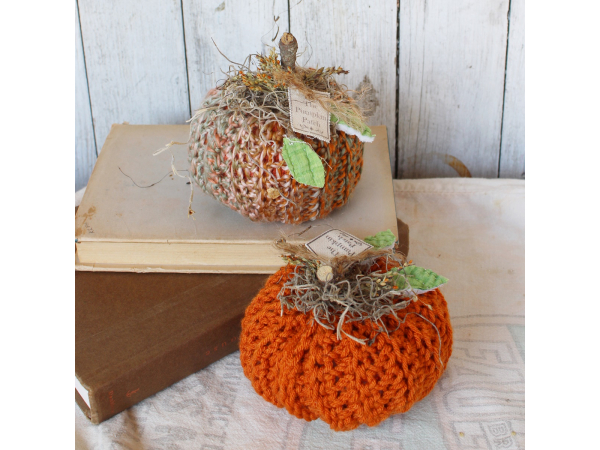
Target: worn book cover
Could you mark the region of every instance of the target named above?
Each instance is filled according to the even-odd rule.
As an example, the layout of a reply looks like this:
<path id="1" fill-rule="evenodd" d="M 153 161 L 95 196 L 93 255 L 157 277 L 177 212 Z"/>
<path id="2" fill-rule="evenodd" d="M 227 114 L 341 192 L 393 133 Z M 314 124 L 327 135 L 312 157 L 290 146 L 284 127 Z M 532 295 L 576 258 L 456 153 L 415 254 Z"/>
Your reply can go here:
<path id="1" fill-rule="evenodd" d="M 191 208 L 195 212 L 191 218 L 187 216 L 191 187 L 187 178 L 181 178 L 171 172 L 172 165 L 182 175 L 188 167 L 187 146 L 174 147 L 155 156 L 153 152 L 172 140 L 186 142 L 190 127 L 183 125 L 113 125 L 98 159 L 76 217 L 76 269 L 99 271 L 254 273 L 274 273 L 281 262 L 271 242 L 283 233 L 295 241 L 306 242 L 330 228 L 341 229 L 361 239 L 388 229 L 397 236 L 396 217 L 386 132 L 384 126 L 372 127 L 377 137 L 374 142 L 365 144 L 362 176 L 347 204 L 323 218 L 298 225 L 253 222 L 225 206 L 196 187 Z"/>
<path id="2" fill-rule="evenodd" d="M 237 350 L 242 318 L 246 307 L 264 284 L 267 276 L 254 274 L 187 274 L 165 273 L 90 272 L 76 271 L 75 278 L 76 297 L 75 311 L 76 315 L 75 328 L 76 401 L 88 418 L 94 423 L 99 423 L 227 355 Z"/>

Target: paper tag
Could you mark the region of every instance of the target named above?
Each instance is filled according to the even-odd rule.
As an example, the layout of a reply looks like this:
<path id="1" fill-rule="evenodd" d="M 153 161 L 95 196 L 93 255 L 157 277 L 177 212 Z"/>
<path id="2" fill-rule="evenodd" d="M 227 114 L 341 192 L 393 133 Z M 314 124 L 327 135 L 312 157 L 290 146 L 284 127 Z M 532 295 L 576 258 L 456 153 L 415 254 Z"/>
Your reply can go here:
<path id="1" fill-rule="evenodd" d="M 360 253 L 373 247 L 373 246 L 344 231 L 336 229 L 331 229 L 318 236 L 305 244 L 307 248 L 317 255 L 323 257 L 352 256 Z"/>
<path id="2" fill-rule="evenodd" d="M 292 128 L 295 132 L 317 138 L 326 142 L 330 142 L 330 114 L 322 107 L 318 101 L 312 101 L 308 100 L 297 90 L 290 88 L 288 90 L 290 109 L 290 119 Z M 314 91 L 317 96 L 329 97 L 330 93 Z"/>

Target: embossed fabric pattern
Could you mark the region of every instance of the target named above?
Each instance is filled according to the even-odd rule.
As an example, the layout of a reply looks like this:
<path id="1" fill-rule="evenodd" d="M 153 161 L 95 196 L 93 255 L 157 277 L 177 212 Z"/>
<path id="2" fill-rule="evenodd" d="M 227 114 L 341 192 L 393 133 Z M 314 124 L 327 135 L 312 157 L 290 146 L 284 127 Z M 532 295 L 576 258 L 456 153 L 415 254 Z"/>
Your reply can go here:
<path id="1" fill-rule="evenodd" d="M 249 127 L 243 127 L 244 118 L 234 115 L 231 111 L 210 109 L 192 121 L 189 149 L 190 170 L 192 177 L 202 190 L 231 208 L 254 221 L 272 221 L 295 224 L 324 217 L 334 209 L 346 204 L 360 178 L 362 169 L 364 145 L 359 139 L 339 131 L 332 132 L 329 143 L 305 136 L 301 136 L 323 160 L 325 172 L 325 186 L 321 188 L 304 185 L 293 179 L 282 156 L 283 139 L 285 130 L 275 122 L 266 123 L 254 118 L 246 118 Z M 215 97 L 214 93 L 203 102 L 203 108 L 210 108 Z M 262 140 L 259 133 L 262 126 Z"/>
<path id="2" fill-rule="evenodd" d="M 525 212 L 525 181 L 501 179 L 446 178 L 440 179 L 394 180 L 397 217 L 410 229 L 409 258 L 451 279 L 441 289 L 448 303 L 453 333 L 452 355 L 442 376 L 428 395 L 405 413 L 392 415 L 375 427 L 361 426 L 343 433 L 333 431 L 328 424 L 319 419 L 309 422 L 296 417 L 260 397 L 243 373 L 238 351 L 98 425 L 92 424 L 74 402 L 76 448 L 80 450 L 103 449 L 120 450 L 205 449 L 238 450 L 358 450 L 375 449 L 398 450 L 522 450 L 526 448 L 525 407 Z M 44 435 L 32 424 L 32 436 Z M 32 439 L 22 436 L 23 443 Z"/>
<path id="3" fill-rule="evenodd" d="M 394 332 L 378 334 L 372 346 L 364 345 L 347 338 L 337 339 L 335 330 L 330 330 L 316 324 L 312 316 L 293 310 L 284 310 L 283 315 L 277 296 L 292 271 L 292 266 L 286 266 L 270 277 L 265 286 L 247 308 L 242 324 L 240 343 L 240 359 L 245 374 L 258 394 L 278 407 L 284 407 L 294 416 L 310 421 L 320 418 L 337 431 L 353 430 L 363 423 L 373 427 L 393 414 L 406 412 L 431 391 L 442 374 L 452 352 L 452 330 L 446 301 L 439 289 L 419 295 L 419 301 L 413 302 L 398 314 L 404 321 Z M 377 335 L 369 321 L 343 324 L 344 331 L 356 337 L 370 339 Z M 387 329 L 394 330 L 398 323 L 391 315 L 383 318 Z"/>

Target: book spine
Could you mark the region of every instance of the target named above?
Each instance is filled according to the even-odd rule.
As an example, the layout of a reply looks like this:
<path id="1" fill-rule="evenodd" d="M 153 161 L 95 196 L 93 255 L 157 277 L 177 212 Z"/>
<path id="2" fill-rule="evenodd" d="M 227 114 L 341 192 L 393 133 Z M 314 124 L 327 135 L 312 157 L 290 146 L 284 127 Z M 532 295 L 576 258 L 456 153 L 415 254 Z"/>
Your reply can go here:
<path id="1" fill-rule="evenodd" d="M 243 313 L 224 322 L 219 326 L 188 341 L 146 362 L 104 386 L 89 391 L 90 409 L 82 402 L 77 402 L 83 411 L 93 423 L 98 424 L 111 417 L 147 398 L 239 349 L 239 340 Z"/>

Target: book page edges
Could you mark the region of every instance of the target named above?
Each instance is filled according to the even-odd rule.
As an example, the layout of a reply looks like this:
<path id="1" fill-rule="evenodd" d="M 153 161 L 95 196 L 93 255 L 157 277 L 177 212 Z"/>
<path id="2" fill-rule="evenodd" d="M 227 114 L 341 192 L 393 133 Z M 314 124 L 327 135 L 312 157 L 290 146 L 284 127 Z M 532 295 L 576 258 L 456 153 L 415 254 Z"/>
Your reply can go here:
<path id="1" fill-rule="evenodd" d="M 284 264 L 277 251 L 273 246 L 271 242 L 258 244 L 224 244 L 174 243 L 169 244 L 161 243 L 126 243 L 104 242 L 81 242 L 76 245 L 76 269 L 90 271 L 170 272 L 197 273 L 273 273 Z"/>

